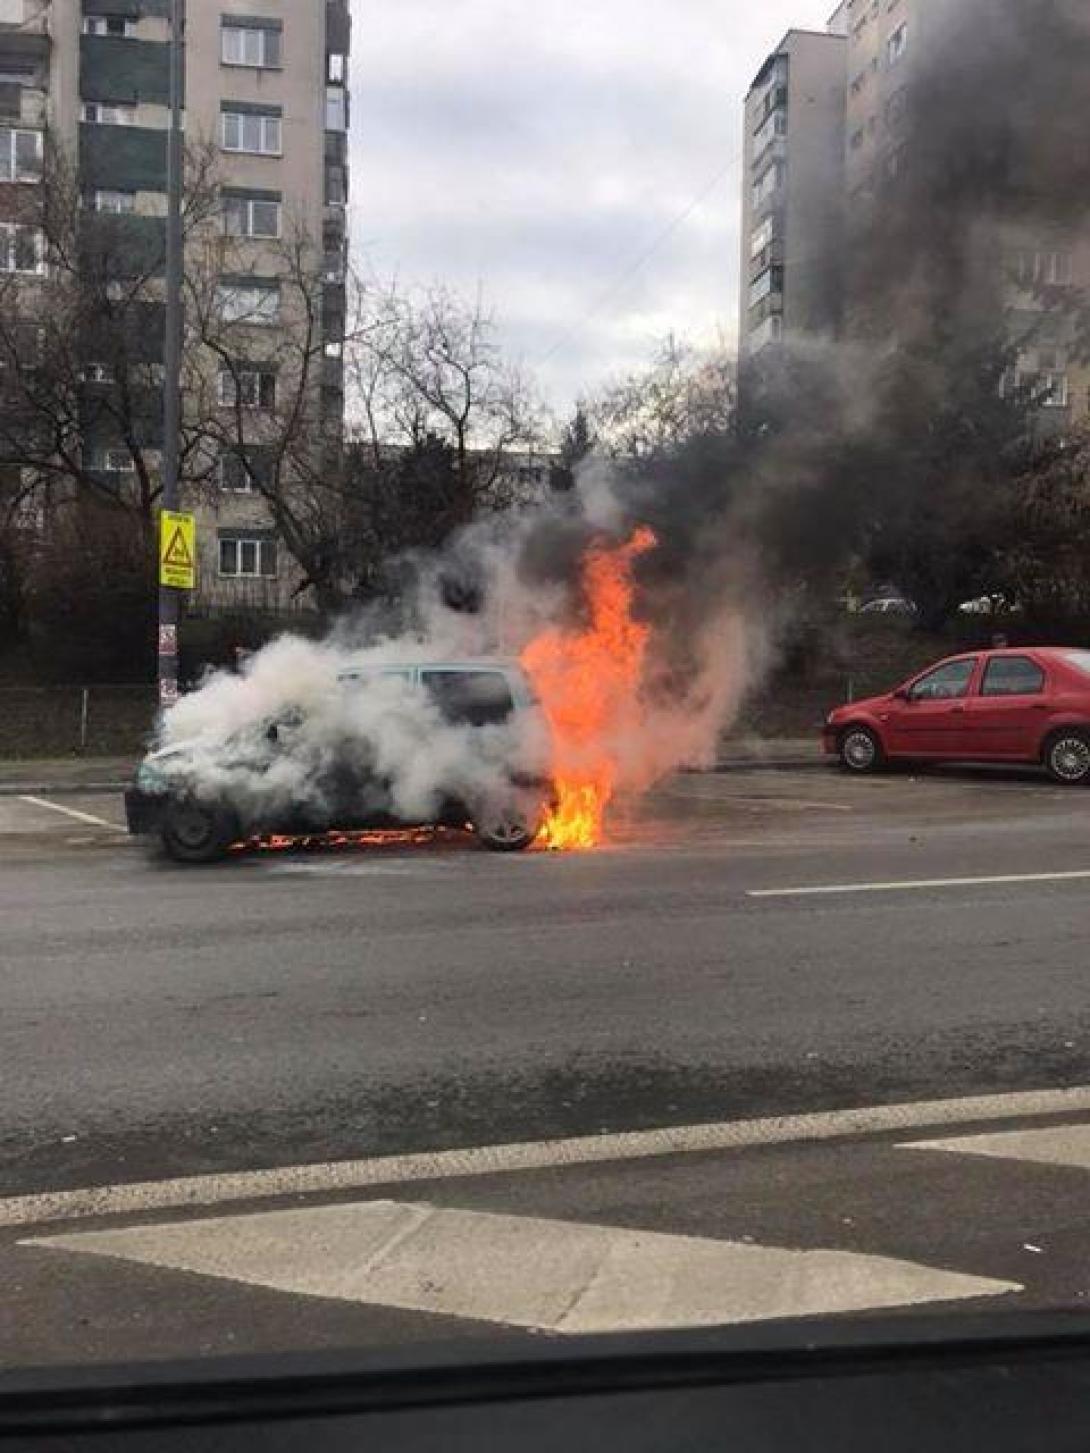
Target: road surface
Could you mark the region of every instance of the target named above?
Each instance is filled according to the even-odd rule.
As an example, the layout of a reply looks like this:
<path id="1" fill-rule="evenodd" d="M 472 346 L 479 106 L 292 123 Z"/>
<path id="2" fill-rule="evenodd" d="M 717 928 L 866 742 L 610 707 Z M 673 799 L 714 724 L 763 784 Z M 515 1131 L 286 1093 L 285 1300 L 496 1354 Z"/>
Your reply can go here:
<path id="1" fill-rule="evenodd" d="M 594 854 L 491 856 L 464 842 L 258 854 L 206 869 L 176 868 L 129 842 L 113 795 L 0 797 L 4 1013 L 0 1022 L 0 1288 L 22 1308 L 0 1350 L 15 1362 L 421 1338 L 499 1326 L 553 1331 L 699 1318 L 701 1287 L 734 1287 L 725 1318 L 866 1307 L 1078 1303 L 1085 1291 L 1086 1102 L 1048 1096 L 1090 1082 L 1085 983 L 1090 799 L 1026 773 L 939 772 L 858 780 L 814 770 L 684 775 L 617 819 L 610 844 Z M 673 1309 L 647 1310 L 628 1271 L 591 1306 L 577 1268 L 602 1259 L 624 1267 L 677 1262 Z M 493 1253 L 508 1245 L 512 1271 L 482 1303 L 476 1286 L 435 1291 L 435 1268 Z M 913 1147 L 982 1131 L 1030 1135 L 1016 1155 Z M 796 1117 L 902 1105 L 896 1125 L 833 1120 L 819 1136 L 795 1135 Z M 576 1285 L 543 1270 L 544 1300 L 533 1298 L 525 1241 L 554 1251 Z M 374 1244 L 387 1281 L 363 1284 L 335 1249 Z M 645 1133 L 628 1158 L 602 1136 Z M 417 1259 L 405 1268 L 389 1255 L 407 1234 Z M 706 1126 L 752 1127 L 746 1134 L 701 1140 Z M 107 1187 L 96 1209 L 81 1193 Z M 526 1164 L 509 1147 L 536 1146 Z"/>

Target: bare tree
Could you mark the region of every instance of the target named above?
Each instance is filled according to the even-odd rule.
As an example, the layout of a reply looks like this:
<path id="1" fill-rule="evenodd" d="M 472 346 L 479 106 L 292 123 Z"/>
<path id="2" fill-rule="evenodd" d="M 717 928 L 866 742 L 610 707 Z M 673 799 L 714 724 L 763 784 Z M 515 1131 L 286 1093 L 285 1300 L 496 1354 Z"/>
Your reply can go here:
<path id="1" fill-rule="evenodd" d="M 162 406 L 162 278 L 165 250 L 162 218 L 100 213 L 89 208 L 74 166 L 48 139 L 40 180 L 21 189 L 9 267 L 0 272 L 0 467 L 19 479 L 19 489 L 52 509 L 93 500 L 120 509 L 150 534 L 158 499 Z M 184 226 L 190 235 L 218 205 L 210 152 L 190 148 Z M 188 430 L 182 448 L 183 469 L 200 456 L 198 431 Z"/>
<path id="2" fill-rule="evenodd" d="M 649 367 L 623 377 L 586 405 L 598 449 L 617 459 L 651 460 L 702 437 L 727 434 L 733 429 L 736 400 L 735 362 L 724 346 L 702 351 L 672 334 L 661 343 Z"/>
<path id="3" fill-rule="evenodd" d="M 376 465 L 381 461 L 383 443 L 409 449 L 435 439 L 450 449 L 465 519 L 481 508 L 502 507 L 513 502 L 519 481 L 511 466 L 513 456 L 539 450 L 543 432 L 542 414 L 524 374 L 504 359 L 496 337 L 496 322 L 479 295 L 470 303 L 442 285 L 406 294 L 394 284 L 372 285 L 365 294 L 366 320 L 350 347 L 350 373 L 363 413 L 363 433 Z"/>

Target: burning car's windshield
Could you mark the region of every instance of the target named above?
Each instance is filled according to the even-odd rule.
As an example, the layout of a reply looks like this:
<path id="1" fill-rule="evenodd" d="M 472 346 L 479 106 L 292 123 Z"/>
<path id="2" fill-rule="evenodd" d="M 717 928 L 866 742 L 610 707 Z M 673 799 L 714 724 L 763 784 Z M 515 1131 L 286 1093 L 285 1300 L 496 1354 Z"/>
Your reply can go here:
<path id="1" fill-rule="evenodd" d="M 362 5 L 362 0 L 186 1 L 153 0 L 0 0 L 0 1168 L 0 1349 L 10 1366 L 288 1351 L 753 1324 L 804 1316 L 1015 1314 L 1084 1304 L 1090 1120 L 1085 964 L 1090 698 L 1090 12 L 1085 0 L 625 0 Z"/>

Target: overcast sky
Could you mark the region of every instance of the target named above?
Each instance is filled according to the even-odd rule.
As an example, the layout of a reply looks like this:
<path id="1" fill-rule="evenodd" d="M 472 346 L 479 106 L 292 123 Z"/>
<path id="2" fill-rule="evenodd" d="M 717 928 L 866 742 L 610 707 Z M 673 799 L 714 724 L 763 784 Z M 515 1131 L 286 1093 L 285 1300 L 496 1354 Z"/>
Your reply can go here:
<path id="1" fill-rule="evenodd" d="M 538 377 L 556 408 L 647 356 L 657 340 L 673 329 L 699 342 L 736 333 L 741 101 L 758 66 L 788 27 L 823 28 L 833 0 L 354 0 L 353 239 L 358 257 L 382 274 L 396 272 L 406 281 L 443 280 L 472 293 L 480 285 L 502 324 L 503 343 Z M 661 235 L 692 205 L 668 236 Z"/>

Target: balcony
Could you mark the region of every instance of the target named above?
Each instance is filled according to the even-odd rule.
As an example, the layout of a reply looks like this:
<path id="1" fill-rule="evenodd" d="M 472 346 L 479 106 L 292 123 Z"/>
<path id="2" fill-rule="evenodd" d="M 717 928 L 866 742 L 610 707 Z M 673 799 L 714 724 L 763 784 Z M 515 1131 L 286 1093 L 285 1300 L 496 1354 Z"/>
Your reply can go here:
<path id="1" fill-rule="evenodd" d="M 777 267 L 781 268 L 784 261 L 784 248 L 782 240 L 775 238 L 751 258 L 750 269 L 750 281 L 755 282 L 760 275 L 770 268 Z"/>
<path id="2" fill-rule="evenodd" d="M 784 309 L 784 298 L 781 279 L 780 290 L 770 292 L 751 307 L 748 314 L 748 326 L 751 331 L 755 330 L 768 319 L 774 316 L 782 316 Z"/>
<path id="3" fill-rule="evenodd" d="M 776 161 L 786 162 L 787 154 L 787 142 L 786 135 L 774 135 L 763 144 L 760 150 L 755 152 L 751 170 L 751 175 L 758 175 L 768 168 L 769 164 Z"/>
<path id="4" fill-rule="evenodd" d="M 745 350 L 751 356 L 755 356 L 767 348 L 780 342 L 783 336 L 783 319 L 781 313 L 771 313 L 752 328 L 745 342 Z"/>
<path id="5" fill-rule="evenodd" d="M 20 126 L 37 129 L 44 129 L 47 123 L 47 94 L 44 89 L 37 89 L 18 82 L 0 82 L 0 124 Z"/>

